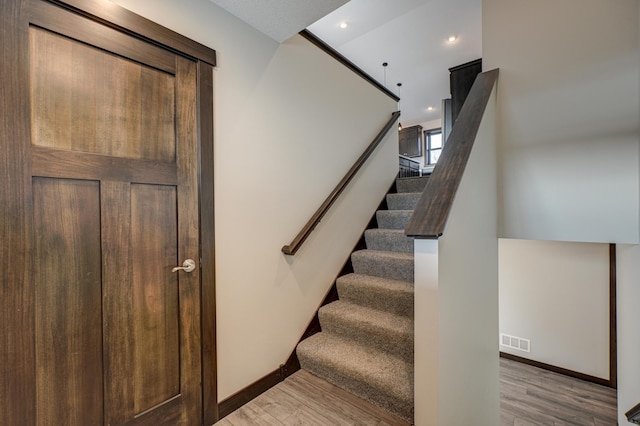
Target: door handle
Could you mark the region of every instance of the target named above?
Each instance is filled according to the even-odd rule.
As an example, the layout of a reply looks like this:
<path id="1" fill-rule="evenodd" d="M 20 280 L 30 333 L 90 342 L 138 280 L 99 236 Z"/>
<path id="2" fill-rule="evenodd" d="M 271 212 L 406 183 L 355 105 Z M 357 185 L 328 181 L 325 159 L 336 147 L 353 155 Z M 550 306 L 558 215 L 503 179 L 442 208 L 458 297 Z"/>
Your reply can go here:
<path id="1" fill-rule="evenodd" d="M 194 260 L 190 259 L 186 259 L 183 263 L 183 265 L 172 268 L 172 272 L 176 272 L 180 270 L 182 270 L 189 273 L 196 269 L 196 264 Z"/>

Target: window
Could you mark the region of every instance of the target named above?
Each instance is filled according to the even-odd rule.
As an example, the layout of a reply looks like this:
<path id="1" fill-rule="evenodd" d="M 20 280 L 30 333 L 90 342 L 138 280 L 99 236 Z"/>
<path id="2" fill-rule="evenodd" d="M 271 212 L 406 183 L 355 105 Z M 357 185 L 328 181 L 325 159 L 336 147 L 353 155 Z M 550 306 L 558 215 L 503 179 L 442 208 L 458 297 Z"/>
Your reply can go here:
<path id="1" fill-rule="evenodd" d="M 424 136 L 426 147 L 426 159 L 427 165 L 432 165 L 436 164 L 438 160 L 442 150 L 443 145 L 442 136 L 442 132 L 441 128 L 436 128 L 438 129 L 433 129 L 424 131 Z"/>

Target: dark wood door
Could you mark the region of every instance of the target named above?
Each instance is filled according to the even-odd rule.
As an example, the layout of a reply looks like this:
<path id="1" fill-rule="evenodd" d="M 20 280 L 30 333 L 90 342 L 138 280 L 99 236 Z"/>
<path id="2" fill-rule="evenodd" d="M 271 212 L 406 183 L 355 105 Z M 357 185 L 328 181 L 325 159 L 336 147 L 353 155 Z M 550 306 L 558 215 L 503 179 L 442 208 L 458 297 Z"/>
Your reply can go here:
<path id="1" fill-rule="evenodd" d="M 25 281 L 30 287 L 30 320 L 11 332 L 32 334 L 33 353 L 25 355 L 33 367 L 33 399 L 20 403 L 35 410 L 24 418 L 26 425 L 198 425 L 202 423 L 202 354 L 199 205 L 198 66 L 195 61 L 49 2 L 32 0 L 20 12 L 26 23 L 27 89 L 24 94 L 29 108 L 29 141 L 22 153 L 23 197 L 30 212 L 24 229 L 30 256 Z M 190 258 L 196 262 L 195 271 L 171 270 Z M 2 407 L 10 419 L 17 417 L 7 405 Z"/>

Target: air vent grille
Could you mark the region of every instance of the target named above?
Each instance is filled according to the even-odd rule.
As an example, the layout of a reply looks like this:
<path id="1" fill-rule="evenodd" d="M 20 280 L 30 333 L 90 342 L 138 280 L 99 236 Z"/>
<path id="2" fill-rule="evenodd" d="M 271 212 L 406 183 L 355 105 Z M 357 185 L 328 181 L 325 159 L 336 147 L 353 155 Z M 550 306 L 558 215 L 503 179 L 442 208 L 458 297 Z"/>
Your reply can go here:
<path id="1" fill-rule="evenodd" d="M 530 351 L 530 340 L 522 338 L 501 333 L 500 336 L 500 345 L 513 349 L 529 353 Z"/>

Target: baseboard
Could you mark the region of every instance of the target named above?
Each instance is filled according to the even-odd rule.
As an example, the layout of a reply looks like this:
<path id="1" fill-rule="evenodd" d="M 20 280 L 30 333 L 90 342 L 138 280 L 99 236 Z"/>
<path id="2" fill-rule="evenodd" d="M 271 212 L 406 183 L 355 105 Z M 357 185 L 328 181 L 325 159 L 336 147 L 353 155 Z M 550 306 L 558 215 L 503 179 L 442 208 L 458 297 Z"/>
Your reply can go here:
<path id="1" fill-rule="evenodd" d="M 290 357 L 286 364 L 282 365 L 277 369 L 258 380 L 219 403 L 218 408 L 220 420 L 240 408 L 244 405 L 284 380 L 291 375 L 300 369 L 300 366 L 296 359 Z"/>
<path id="2" fill-rule="evenodd" d="M 533 360 L 514 355 L 500 351 L 500 357 L 532 366 L 556 373 L 604 386 L 613 387 L 611 381 L 571 370 L 559 367 Z"/>

